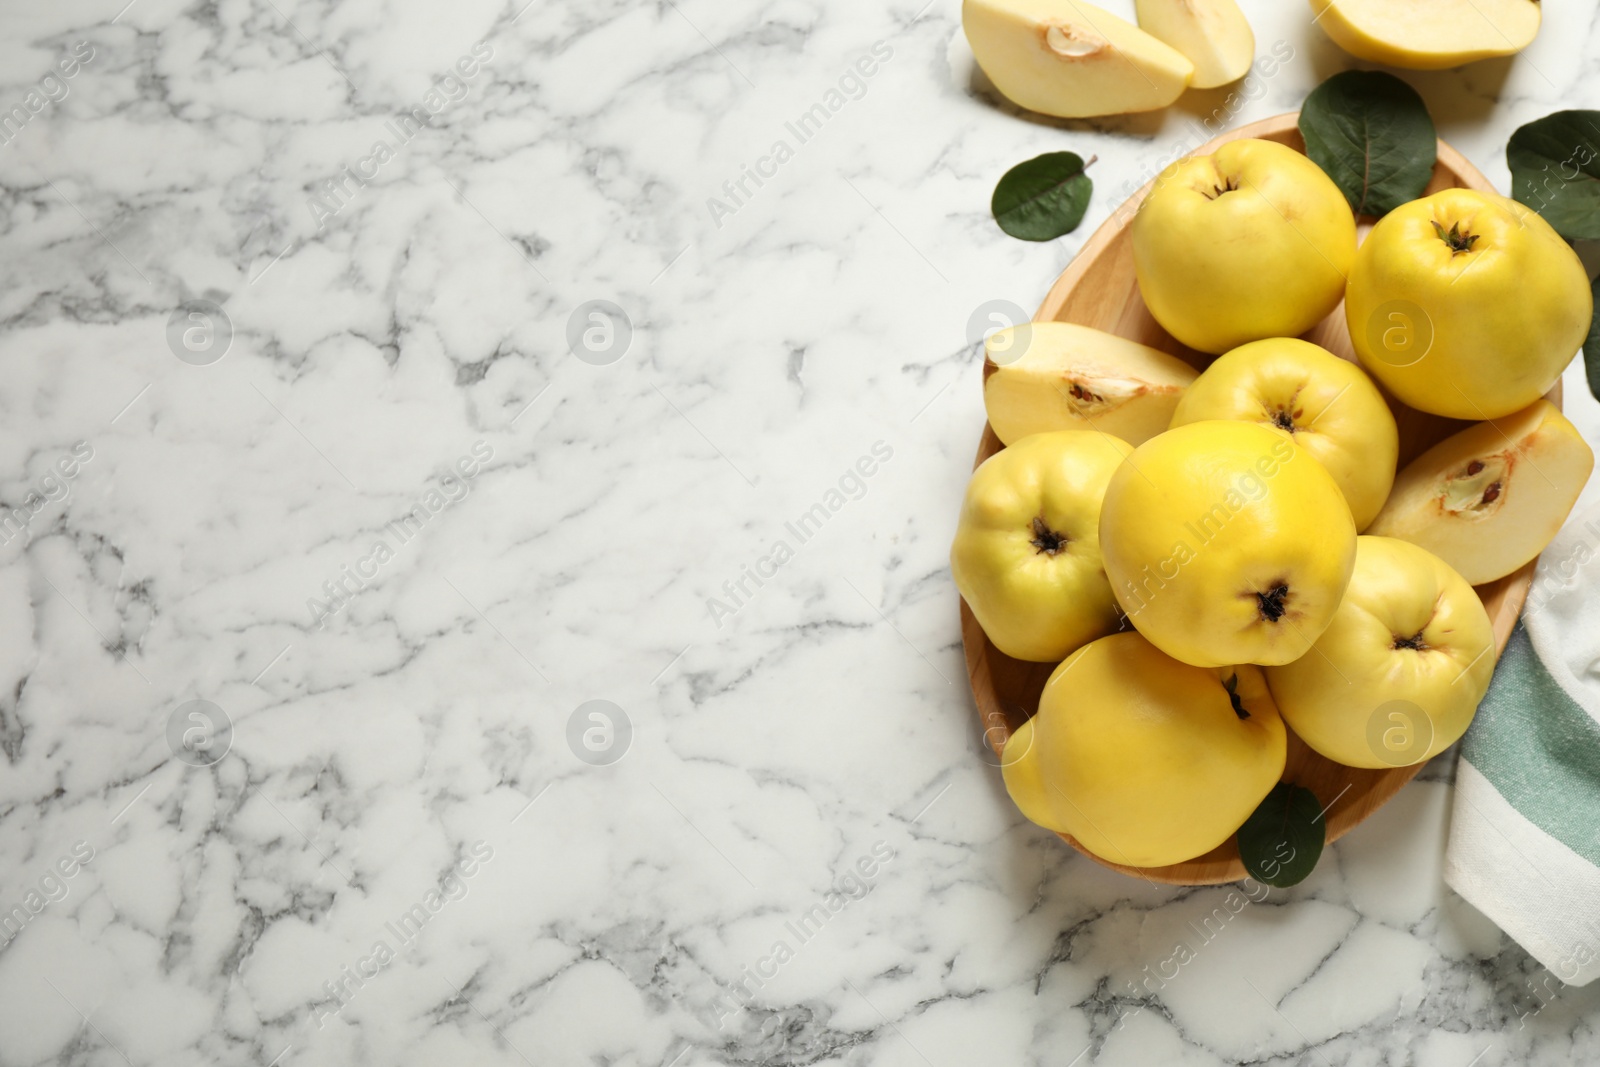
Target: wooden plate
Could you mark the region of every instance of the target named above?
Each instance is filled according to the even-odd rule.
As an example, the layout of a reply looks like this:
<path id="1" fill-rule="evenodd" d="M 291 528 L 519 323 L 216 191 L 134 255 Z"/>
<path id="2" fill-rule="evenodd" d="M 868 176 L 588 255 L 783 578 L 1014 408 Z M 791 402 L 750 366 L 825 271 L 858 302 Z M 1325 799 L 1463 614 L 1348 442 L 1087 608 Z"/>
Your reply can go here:
<path id="1" fill-rule="evenodd" d="M 1153 182 L 1139 191 L 1095 233 L 1051 288 L 1034 320 L 1078 322 L 1169 352 L 1202 369 L 1213 357 L 1182 346 L 1157 324 L 1143 302 L 1136 283 L 1128 225 Z M 1055 664 L 1022 662 L 1006 656 L 992 646 L 963 600 L 960 611 L 968 673 L 985 738 L 998 756 L 1012 730 L 1036 711 L 1040 693 Z M 1382 770 L 1350 769 L 1316 754 L 1290 731 L 1285 779 L 1311 789 L 1325 806 L 1328 841 L 1336 840 L 1374 812 L 1416 774 L 1422 765 Z M 1069 834 L 1062 839 L 1103 865 L 1156 882 L 1185 885 L 1218 884 L 1242 879 L 1246 874 L 1233 839 L 1195 860 L 1158 868 L 1134 868 L 1106 862 L 1083 849 Z M 1505 647 L 1532 582 L 1533 562 L 1511 575 L 1476 588 L 1493 622 L 1497 657 Z M 1401 465 L 1467 423 L 1413 411 L 1386 395 L 1398 421 Z M 1453 186 L 1496 192 L 1487 179 L 1451 147 L 1440 140 L 1434 175 L 1426 191 L 1430 194 Z M 1197 148 L 1196 154 L 1209 154 L 1226 141 L 1251 137 L 1277 141 L 1304 153 L 1295 112 L 1249 124 Z M 1355 360 L 1341 306 L 1303 337 L 1344 358 Z M 1004 447 L 987 424 L 975 460 L 975 466 Z M 1560 382 L 1547 397 L 1560 407 Z M 1358 230 L 1363 238 L 1374 220 L 1363 219 Z M 986 363 L 984 379 L 996 368 Z"/>

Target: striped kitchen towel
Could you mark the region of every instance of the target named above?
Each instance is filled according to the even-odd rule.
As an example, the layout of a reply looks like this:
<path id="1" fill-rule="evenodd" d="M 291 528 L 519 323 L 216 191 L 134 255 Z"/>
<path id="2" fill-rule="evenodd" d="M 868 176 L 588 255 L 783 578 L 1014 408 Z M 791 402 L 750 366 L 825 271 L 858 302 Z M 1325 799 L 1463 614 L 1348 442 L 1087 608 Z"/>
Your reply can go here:
<path id="1" fill-rule="evenodd" d="M 1522 618 L 1498 664 L 1491 687 L 1461 745 L 1444 876 L 1447 884 L 1501 927 L 1564 984 L 1581 986 L 1600 976 L 1600 510 L 1591 485 L 1563 529 L 1541 557 Z M 1593 401 L 1581 395 L 1580 405 L 1592 409 Z"/>

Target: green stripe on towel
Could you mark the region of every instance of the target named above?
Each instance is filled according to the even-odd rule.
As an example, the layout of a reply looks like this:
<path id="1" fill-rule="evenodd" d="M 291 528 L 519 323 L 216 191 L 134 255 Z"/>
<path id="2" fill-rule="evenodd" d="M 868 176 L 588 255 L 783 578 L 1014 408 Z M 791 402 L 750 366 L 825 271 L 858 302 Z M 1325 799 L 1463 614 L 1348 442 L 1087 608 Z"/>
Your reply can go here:
<path id="1" fill-rule="evenodd" d="M 1462 754 L 1526 819 L 1590 862 L 1600 867 L 1600 826 L 1594 816 L 1600 808 L 1600 725 L 1575 703 L 1539 660 L 1520 621 L 1496 667 L 1490 689 L 1462 743 Z"/>

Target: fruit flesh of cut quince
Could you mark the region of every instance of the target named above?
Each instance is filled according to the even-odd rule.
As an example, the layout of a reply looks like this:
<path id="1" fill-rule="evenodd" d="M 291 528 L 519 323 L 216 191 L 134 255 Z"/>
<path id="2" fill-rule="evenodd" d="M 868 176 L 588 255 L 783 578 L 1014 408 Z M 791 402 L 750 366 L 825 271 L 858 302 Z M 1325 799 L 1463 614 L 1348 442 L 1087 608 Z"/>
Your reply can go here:
<path id="1" fill-rule="evenodd" d="M 1194 64 L 1195 70 L 1191 83 L 1194 88 L 1214 88 L 1238 80 L 1249 72 L 1255 53 L 1255 38 L 1249 23 L 1234 0 L 1137 0 L 1137 16 L 1139 27 L 1180 52 Z"/>
<path id="2" fill-rule="evenodd" d="M 1586 483 L 1594 465 L 1593 453 L 1572 423 L 1545 399 L 1507 417 L 1473 425 L 1441 442 L 1407 465 L 1399 474 L 1389 500 L 1366 532 L 1409 541 L 1439 556 L 1474 586 L 1507 576 L 1537 556 L 1560 529 Z"/>
<path id="3" fill-rule="evenodd" d="M 1073 0 L 965 0 L 962 11 L 964 30 L 977 62 L 1003 96 L 1025 109 L 1059 117 L 1088 117 L 1158 109 L 1175 101 L 1189 84 L 1195 68 L 1181 53 L 1133 25 L 1100 8 Z"/>
<path id="4" fill-rule="evenodd" d="M 983 384 L 988 420 L 1002 442 L 1008 445 L 1029 434 L 1057 430 L 1099 430 L 1136 445 L 1166 430 L 1185 388 L 1199 373 L 1181 359 L 1139 343 L 1086 326 L 1061 322 L 1036 322 L 996 332 L 986 343 L 986 353 L 995 367 Z"/>

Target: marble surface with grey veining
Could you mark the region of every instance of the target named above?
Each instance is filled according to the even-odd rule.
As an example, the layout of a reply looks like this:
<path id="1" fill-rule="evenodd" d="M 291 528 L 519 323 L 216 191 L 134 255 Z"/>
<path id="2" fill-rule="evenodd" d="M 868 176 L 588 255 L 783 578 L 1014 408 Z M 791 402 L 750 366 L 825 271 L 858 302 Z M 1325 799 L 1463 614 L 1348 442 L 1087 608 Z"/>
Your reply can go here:
<path id="1" fill-rule="evenodd" d="M 1019 817 L 977 741 L 946 554 L 982 416 L 975 334 L 1008 306 L 1030 309 L 1099 223 L 1166 160 L 1239 123 L 1293 109 L 1321 79 L 1350 65 L 1298 3 L 1246 2 L 1266 64 L 1235 88 L 1191 93 L 1166 113 L 1086 123 L 1019 114 L 974 75 L 954 0 L 774 0 L 766 3 L 357 0 L 80 0 L 0 12 L 0 908 L 0 1065 L 312 1065 L 1152 1064 L 1563 1064 L 1600 1059 L 1599 989 L 1564 989 L 1439 880 L 1451 785 L 1439 764 L 1332 849 L 1300 887 L 1170 889 L 1102 870 Z M 1516 126 L 1561 107 L 1600 105 L 1595 4 L 1546 5 L 1544 32 L 1521 58 L 1409 76 L 1448 138 L 1505 190 L 1504 143 Z M 1012 163 L 1055 148 L 1097 157 L 1089 217 L 1076 233 L 1044 245 L 1007 239 L 987 214 L 993 183 Z"/>

